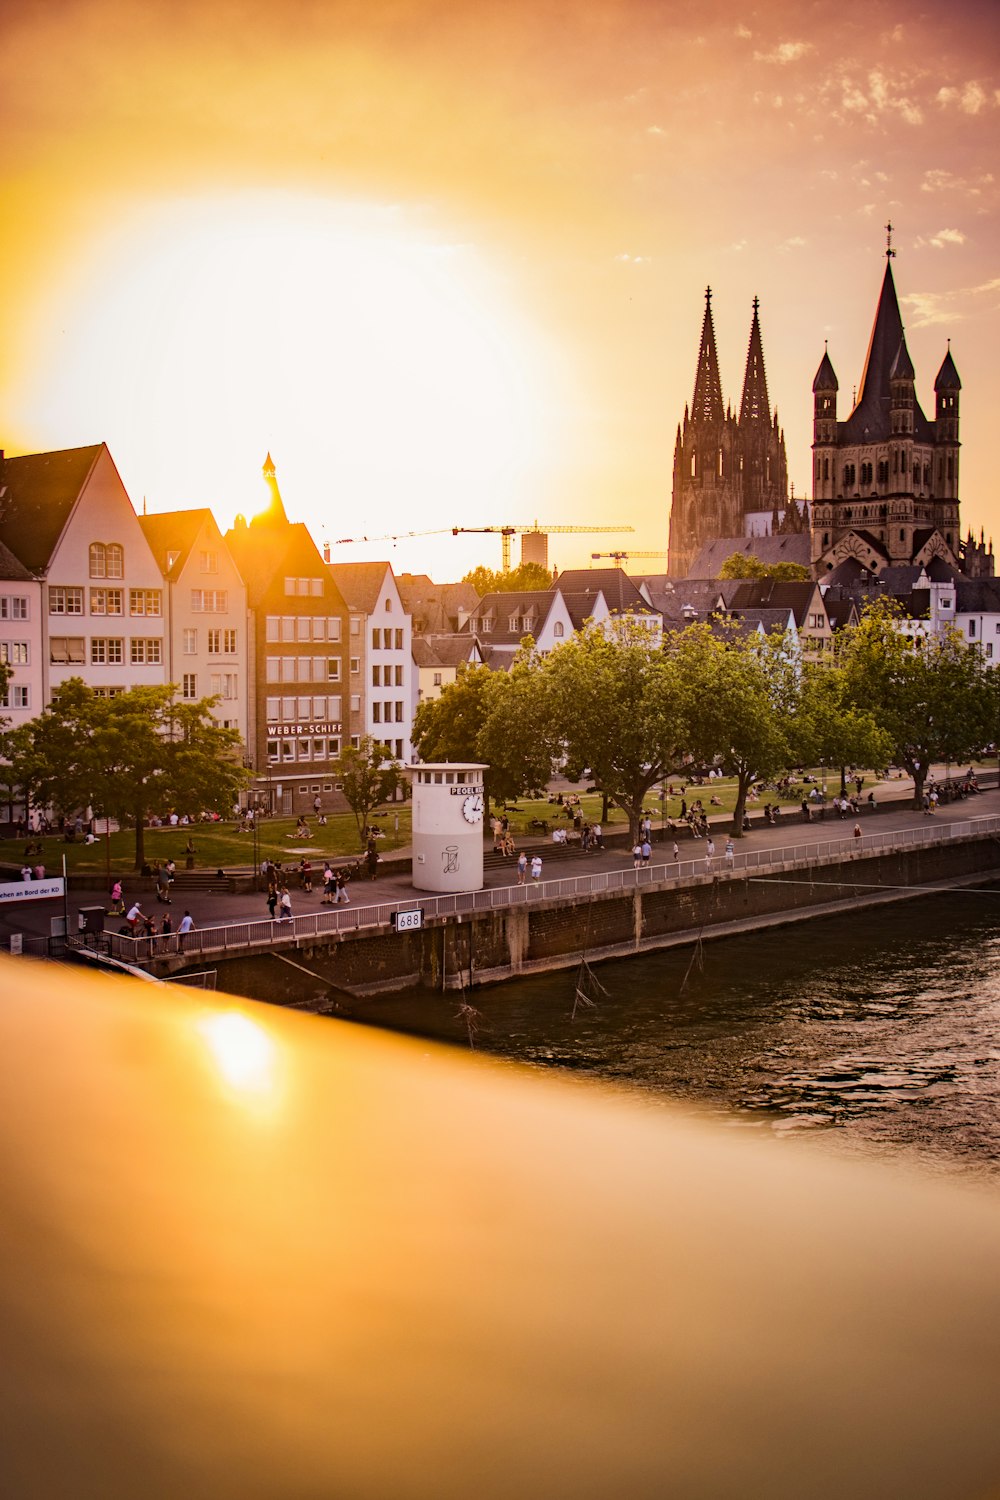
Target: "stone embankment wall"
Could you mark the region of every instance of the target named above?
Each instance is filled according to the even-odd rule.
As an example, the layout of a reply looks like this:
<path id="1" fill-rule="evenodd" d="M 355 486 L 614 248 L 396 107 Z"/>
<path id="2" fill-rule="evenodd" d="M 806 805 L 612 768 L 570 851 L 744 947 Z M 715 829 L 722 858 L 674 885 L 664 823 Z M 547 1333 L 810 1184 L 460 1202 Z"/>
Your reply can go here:
<path id="1" fill-rule="evenodd" d="M 309 1003 L 339 991 L 353 997 L 419 986 L 437 990 L 497 982 L 522 974 L 571 967 L 585 955 L 592 962 L 850 909 L 906 899 L 933 889 L 1000 880 L 1000 839 L 985 837 L 923 847 L 912 847 L 820 862 L 806 868 L 790 864 L 755 872 L 705 874 L 681 885 L 675 882 L 567 900 L 538 901 L 499 910 L 443 919 L 413 933 L 343 934 L 296 949 L 293 955 L 224 960 L 218 964 L 220 989 L 281 1003 Z"/>

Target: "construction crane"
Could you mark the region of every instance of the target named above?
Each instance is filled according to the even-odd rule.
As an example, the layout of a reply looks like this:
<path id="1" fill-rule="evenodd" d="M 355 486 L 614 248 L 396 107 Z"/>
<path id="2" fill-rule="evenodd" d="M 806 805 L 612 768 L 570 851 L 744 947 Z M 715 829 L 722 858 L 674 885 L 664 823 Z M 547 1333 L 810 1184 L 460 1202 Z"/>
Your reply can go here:
<path id="1" fill-rule="evenodd" d="M 592 562 L 604 559 L 612 559 L 617 567 L 621 569 L 630 558 L 660 558 L 668 556 L 667 552 L 649 551 L 630 551 L 622 550 L 605 553 L 591 553 Z"/>
<path id="2" fill-rule="evenodd" d="M 506 573 L 510 572 L 511 552 L 510 538 L 516 534 L 535 534 L 547 537 L 550 533 L 601 533 L 632 532 L 633 528 L 628 525 L 607 526 L 563 525 L 543 526 L 536 522 L 528 525 L 520 525 L 512 524 L 499 526 L 467 527 L 458 526 L 451 528 L 452 534 L 471 533 L 500 534 L 502 542 L 502 571 Z"/>

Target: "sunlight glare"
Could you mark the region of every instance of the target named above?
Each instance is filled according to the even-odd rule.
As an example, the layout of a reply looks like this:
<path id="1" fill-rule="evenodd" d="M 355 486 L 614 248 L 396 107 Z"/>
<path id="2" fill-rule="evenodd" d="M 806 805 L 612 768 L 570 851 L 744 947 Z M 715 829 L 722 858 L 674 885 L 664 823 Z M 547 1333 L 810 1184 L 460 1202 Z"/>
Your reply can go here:
<path id="1" fill-rule="evenodd" d="M 63 434 L 64 444 L 107 440 L 136 506 L 148 494 L 151 509 L 210 504 L 224 530 L 238 510 L 250 514 L 261 501 L 260 464 L 270 448 L 290 518 L 337 528 L 364 509 L 366 530 L 453 524 L 504 499 L 505 511 L 538 509 L 526 480 L 554 446 L 550 406 L 541 398 L 556 357 L 515 305 L 512 289 L 473 245 L 448 243 L 428 232 L 418 211 L 345 204 L 274 192 L 158 204 L 80 257 L 63 287 L 51 293 L 48 334 L 35 344 L 36 370 L 22 401 L 21 422 Z"/>
<path id="2" fill-rule="evenodd" d="M 275 1045 L 264 1029 L 239 1012 L 213 1013 L 197 1023 L 197 1028 L 207 1044 L 214 1062 L 223 1079 L 233 1088 L 250 1093 L 270 1093 L 274 1086 Z"/>

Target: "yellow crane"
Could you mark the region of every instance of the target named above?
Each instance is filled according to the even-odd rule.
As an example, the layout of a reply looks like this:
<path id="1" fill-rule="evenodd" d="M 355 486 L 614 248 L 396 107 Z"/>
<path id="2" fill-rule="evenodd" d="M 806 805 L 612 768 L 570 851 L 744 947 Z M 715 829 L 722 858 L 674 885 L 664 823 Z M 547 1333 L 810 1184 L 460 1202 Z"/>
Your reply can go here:
<path id="1" fill-rule="evenodd" d="M 604 559 L 612 559 L 617 567 L 621 569 L 630 558 L 660 558 L 668 556 L 667 552 L 649 551 L 630 551 L 622 550 L 605 553 L 591 553 L 592 562 Z"/>
<path id="2" fill-rule="evenodd" d="M 500 534 L 502 543 L 502 572 L 510 572 L 511 552 L 510 538 L 516 534 L 525 534 L 545 536 L 547 549 L 547 535 L 554 533 L 599 533 L 632 532 L 633 528 L 628 525 L 602 526 L 598 525 L 540 525 L 537 521 L 532 524 L 511 524 L 496 526 L 472 527 L 457 526 L 452 528 L 452 534 L 473 533 Z"/>

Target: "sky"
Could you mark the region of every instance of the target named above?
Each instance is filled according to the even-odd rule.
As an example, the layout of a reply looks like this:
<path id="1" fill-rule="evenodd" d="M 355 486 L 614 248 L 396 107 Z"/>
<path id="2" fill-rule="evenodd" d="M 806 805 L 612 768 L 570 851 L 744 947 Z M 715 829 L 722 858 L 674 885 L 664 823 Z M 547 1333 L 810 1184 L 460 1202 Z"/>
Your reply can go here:
<path id="1" fill-rule="evenodd" d="M 949 340 L 962 381 L 962 526 L 1000 535 L 1000 502 L 987 439 L 1000 407 L 1000 32 L 994 0 L 736 5 L 719 0 L 332 0 L 325 4 L 6 0 L 0 20 L 0 264 L 5 292 L 0 359 L 0 444 L 9 455 L 106 441 L 137 510 L 210 506 L 223 528 L 264 503 L 263 460 L 271 452 L 287 510 L 344 562 L 380 556 L 445 582 L 481 562 L 499 567 L 500 538 L 450 529 L 529 524 L 623 528 L 553 535 L 549 559 L 561 567 L 589 565 L 592 553 L 632 548 L 634 570 L 663 571 L 666 551 L 674 435 L 693 388 L 706 285 L 711 284 L 724 398 L 739 405 L 754 298 L 758 295 L 769 391 L 785 433 L 795 493 L 809 494 L 813 377 L 828 340 L 845 417 L 862 368 L 893 222 L 894 273 L 923 409 L 933 416 L 933 381 Z"/>

